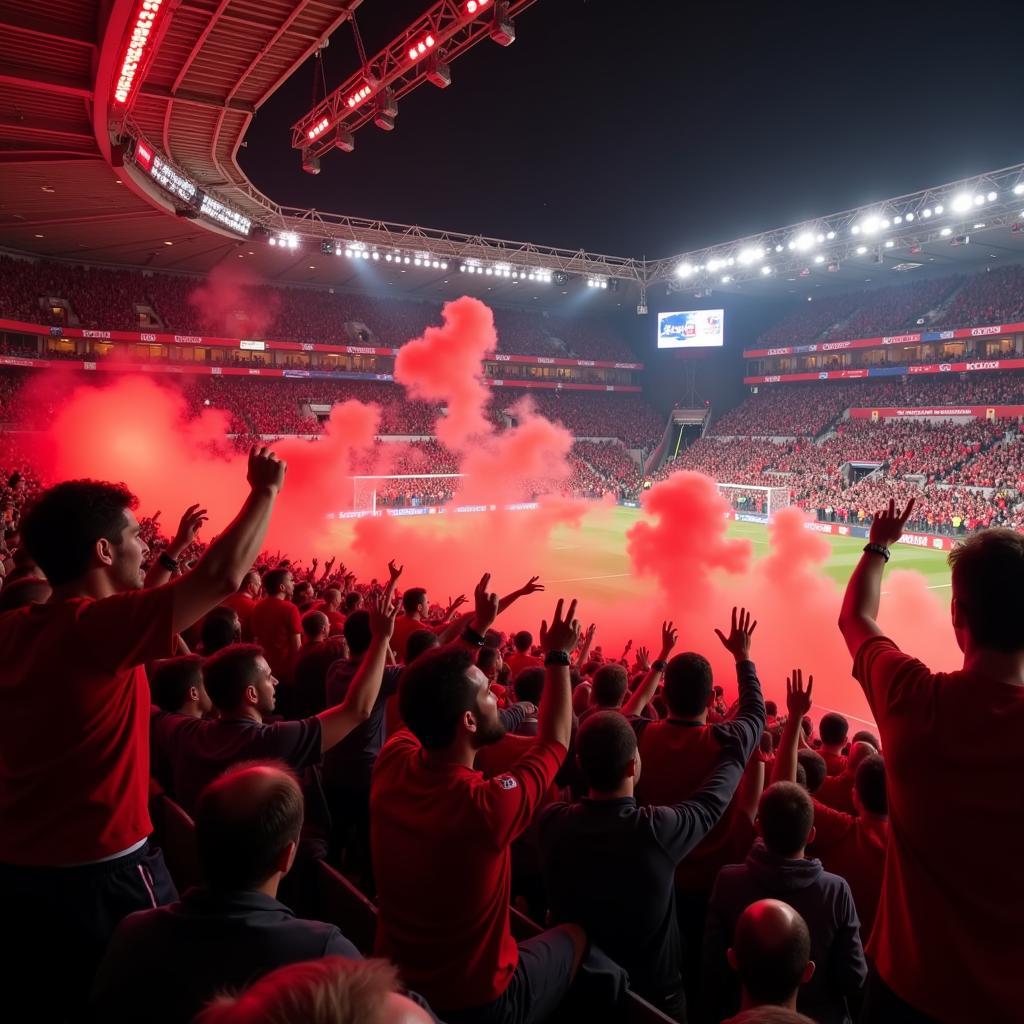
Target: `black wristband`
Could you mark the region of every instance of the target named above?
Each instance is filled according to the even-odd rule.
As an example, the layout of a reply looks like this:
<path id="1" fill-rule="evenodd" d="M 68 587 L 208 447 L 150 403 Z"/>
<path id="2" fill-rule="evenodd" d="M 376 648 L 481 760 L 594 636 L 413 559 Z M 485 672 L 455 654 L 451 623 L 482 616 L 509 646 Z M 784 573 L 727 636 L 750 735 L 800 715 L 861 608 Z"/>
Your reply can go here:
<path id="1" fill-rule="evenodd" d="M 885 562 L 888 562 L 891 556 L 888 548 L 882 545 L 874 543 L 868 543 L 863 550 L 866 553 L 872 553 L 880 555 L 884 558 Z"/>
<path id="2" fill-rule="evenodd" d="M 462 634 L 462 640 L 467 643 L 477 647 L 482 647 L 485 642 L 485 638 L 479 634 L 469 626 L 467 624 Z"/>
<path id="3" fill-rule="evenodd" d="M 654 671 L 664 672 L 667 666 L 667 662 L 661 659 L 657 659 L 652 663 L 651 668 Z"/>
<path id="4" fill-rule="evenodd" d="M 568 667 L 571 663 L 569 654 L 560 650 L 554 650 L 547 653 L 544 660 L 545 667 L 555 665 Z"/>
<path id="5" fill-rule="evenodd" d="M 178 562 L 164 551 L 159 554 L 157 560 L 160 566 L 172 573 L 178 572 L 179 567 Z"/>

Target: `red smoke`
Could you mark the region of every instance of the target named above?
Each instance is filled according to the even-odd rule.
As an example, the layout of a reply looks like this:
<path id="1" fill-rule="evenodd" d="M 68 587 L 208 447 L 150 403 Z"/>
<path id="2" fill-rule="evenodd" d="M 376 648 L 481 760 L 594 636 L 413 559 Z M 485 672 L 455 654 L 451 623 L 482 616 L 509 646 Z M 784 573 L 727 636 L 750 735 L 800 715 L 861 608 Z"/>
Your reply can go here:
<path id="1" fill-rule="evenodd" d="M 219 332 L 229 337 L 264 338 L 276 319 L 280 305 L 280 298 L 275 290 L 260 287 L 261 282 L 253 275 L 237 266 L 215 267 L 204 282 L 189 295 L 189 302 L 198 310 L 203 330 Z"/>

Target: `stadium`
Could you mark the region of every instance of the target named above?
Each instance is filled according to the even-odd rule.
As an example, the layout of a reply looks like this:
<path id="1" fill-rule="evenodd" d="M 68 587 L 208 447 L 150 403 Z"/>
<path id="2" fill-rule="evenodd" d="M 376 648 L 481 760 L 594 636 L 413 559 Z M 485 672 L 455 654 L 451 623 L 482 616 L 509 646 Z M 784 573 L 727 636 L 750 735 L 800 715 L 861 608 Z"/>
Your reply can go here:
<path id="1" fill-rule="evenodd" d="M 792 113 L 777 147 L 741 73 L 701 110 L 689 107 L 703 64 L 671 76 L 685 13 L 518 0 L 40 0 L 0 10 L 0 834 L 0 860 L 23 949 L 4 969 L 9 1003 L 50 1021 L 427 1021 L 960 1022 L 1016 1020 L 1024 888 L 983 862 L 975 834 L 984 827 L 1001 850 L 1023 841 L 1024 666 L 1024 164 L 979 109 L 977 157 L 933 145 L 924 127 L 890 153 L 874 134 L 880 107 L 918 111 L 911 87 L 833 101 L 828 117 L 778 69 L 761 71 L 766 105 Z M 706 60 L 732 59 L 724 15 L 710 15 Z M 56 930 L 73 956 L 59 985 L 41 950 Z M 791 13 L 760 28 L 771 45 L 793 47 Z M 737 66 L 760 66 L 758 40 L 737 36 Z M 835 146 L 835 157 L 805 158 L 810 138 Z M 935 829 L 938 819 L 964 823 L 957 838 Z"/>

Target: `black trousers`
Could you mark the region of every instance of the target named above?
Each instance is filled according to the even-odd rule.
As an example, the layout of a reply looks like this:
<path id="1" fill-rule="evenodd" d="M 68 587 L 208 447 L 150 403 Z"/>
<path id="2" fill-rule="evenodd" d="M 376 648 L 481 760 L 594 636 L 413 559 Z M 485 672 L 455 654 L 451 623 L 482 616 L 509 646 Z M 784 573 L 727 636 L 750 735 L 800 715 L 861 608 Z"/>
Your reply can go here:
<path id="1" fill-rule="evenodd" d="M 127 914 L 173 902 L 178 896 L 159 848 L 149 843 L 125 857 L 93 865 L 65 868 L 25 867 L 0 864 L 0 887 L 4 900 L 4 921 L 8 952 L 0 960 L 0 989 L 11 999 L 20 992 L 22 1005 L 30 1005 L 34 1022 L 79 1020 L 88 999 L 94 977 L 114 929 Z"/>

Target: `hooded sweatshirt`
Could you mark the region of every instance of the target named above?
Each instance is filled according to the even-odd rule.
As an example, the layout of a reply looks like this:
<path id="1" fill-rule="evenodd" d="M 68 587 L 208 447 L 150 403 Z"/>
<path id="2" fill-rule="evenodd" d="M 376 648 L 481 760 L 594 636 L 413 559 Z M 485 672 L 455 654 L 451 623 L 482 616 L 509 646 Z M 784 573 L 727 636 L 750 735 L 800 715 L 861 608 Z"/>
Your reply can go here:
<path id="1" fill-rule="evenodd" d="M 747 906 L 761 899 L 778 899 L 792 906 L 806 921 L 811 937 L 811 958 L 816 965 L 815 974 L 798 995 L 798 1010 L 821 1024 L 847 1024 L 851 1019 L 846 999 L 862 989 L 867 972 L 860 935 L 860 925 L 849 886 L 843 878 L 825 871 L 819 859 L 785 858 L 770 852 L 759 838 L 744 864 L 727 866 L 719 872 L 708 909 L 703 950 L 704 972 L 709 1006 L 719 1013 L 717 1020 L 736 1012 L 739 1006 L 739 983 L 725 959 L 738 919 Z"/>

